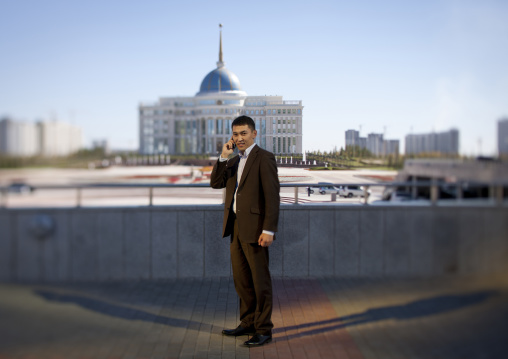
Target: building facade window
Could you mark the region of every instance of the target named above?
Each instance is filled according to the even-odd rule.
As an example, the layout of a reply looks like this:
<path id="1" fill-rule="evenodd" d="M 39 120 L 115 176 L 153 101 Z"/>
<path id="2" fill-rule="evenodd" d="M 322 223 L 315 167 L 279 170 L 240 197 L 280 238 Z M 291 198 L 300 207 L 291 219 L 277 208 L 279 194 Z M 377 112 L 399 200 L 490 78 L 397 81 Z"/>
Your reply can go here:
<path id="1" fill-rule="evenodd" d="M 223 134 L 224 133 L 223 130 L 223 121 L 222 119 L 218 119 L 216 120 L 217 132 L 215 133 L 219 134 Z"/>
<path id="2" fill-rule="evenodd" d="M 225 123 L 225 132 L 223 133 L 227 134 L 231 134 L 231 127 L 232 121 L 231 119 L 227 119 Z"/>
<path id="3" fill-rule="evenodd" d="M 214 124 L 214 120 L 213 119 L 209 119 L 207 120 L 208 124 L 208 129 L 207 134 L 209 135 L 213 135 L 215 134 L 214 129 L 215 128 Z"/>

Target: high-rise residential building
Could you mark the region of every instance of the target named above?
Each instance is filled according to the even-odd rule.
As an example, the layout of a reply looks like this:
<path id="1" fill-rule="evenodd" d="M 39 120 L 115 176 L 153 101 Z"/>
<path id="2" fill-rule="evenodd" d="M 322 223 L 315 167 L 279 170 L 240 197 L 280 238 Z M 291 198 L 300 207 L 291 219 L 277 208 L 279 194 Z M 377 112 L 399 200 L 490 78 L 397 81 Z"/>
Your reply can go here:
<path id="1" fill-rule="evenodd" d="M 367 135 L 367 150 L 369 150 L 373 155 L 377 156 L 381 156 L 385 154 L 384 152 L 383 139 L 383 134 L 378 134 L 372 133 Z"/>
<path id="2" fill-rule="evenodd" d="M 498 122 L 498 126 L 497 130 L 498 134 L 498 151 L 499 157 L 508 158 L 508 118 L 503 118 L 505 119 L 500 119 Z"/>
<path id="3" fill-rule="evenodd" d="M 360 148 L 367 148 L 367 138 L 365 137 L 359 137 L 359 144 Z"/>
<path id="4" fill-rule="evenodd" d="M 191 97 L 164 97 L 152 104 L 139 104 L 139 133 L 140 145 L 139 152 L 143 154 L 204 154 L 215 155 L 221 152 L 223 144 L 232 137 L 231 122 L 240 115 L 250 116 L 255 121 L 257 133 L 256 144 L 278 155 L 302 154 L 302 116 L 303 106 L 301 100 L 292 101 L 284 100 L 282 96 L 249 96 L 243 91 L 238 77 L 224 66 L 222 47 L 222 32 L 221 30 L 217 67 L 205 76 L 196 95 Z"/>
<path id="5" fill-rule="evenodd" d="M 36 124 L 31 122 L 16 121 L 9 118 L 4 118 L 0 120 L 0 153 L 13 156 L 19 156 L 24 157 L 36 155 L 40 150 L 40 138 L 38 134 L 38 129 Z"/>
<path id="6" fill-rule="evenodd" d="M 399 155 L 400 140 L 385 140 L 384 143 L 384 150 L 386 155 L 391 155 L 391 154 L 395 155 Z"/>
<path id="7" fill-rule="evenodd" d="M 41 154 L 44 156 L 65 156 L 77 152 L 82 146 L 82 138 L 81 129 L 65 122 L 50 121 L 38 122 L 41 150 Z"/>
<path id="8" fill-rule="evenodd" d="M 459 132 L 456 128 L 451 130 L 439 133 L 419 134 L 410 134 L 405 137 L 405 154 L 434 153 L 438 153 L 452 155 L 457 155 L 459 152 Z"/>
<path id="9" fill-rule="evenodd" d="M 359 131 L 353 130 L 347 130 L 345 133 L 346 149 L 351 146 L 356 146 L 360 148 L 365 148 L 369 150 L 373 155 L 378 156 L 384 156 L 392 154 L 397 155 L 399 154 L 399 140 L 384 140 L 383 134 L 376 134 L 374 133 L 368 134 L 367 138 L 363 137 L 360 137 Z"/>
<path id="10" fill-rule="evenodd" d="M 75 126 L 66 123 L 54 121 L 42 121 L 35 123 L 31 122 L 15 121 L 9 118 L 0 119 L 0 153 L 13 156 L 32 156 L 36 155 L 49 156 L 65 156 L 73 153 L 79 150 L 82 146 L 82 140 L 81 129 Z"/>
<path id="11" fill-rule="evenodd" d="M 351 146 L 357 146 L 361 147 L 360 144 L 360 138 L 359 131 L 353 130 L 347 130 L 345 133 L 345 143 L 346 149 Z"/>

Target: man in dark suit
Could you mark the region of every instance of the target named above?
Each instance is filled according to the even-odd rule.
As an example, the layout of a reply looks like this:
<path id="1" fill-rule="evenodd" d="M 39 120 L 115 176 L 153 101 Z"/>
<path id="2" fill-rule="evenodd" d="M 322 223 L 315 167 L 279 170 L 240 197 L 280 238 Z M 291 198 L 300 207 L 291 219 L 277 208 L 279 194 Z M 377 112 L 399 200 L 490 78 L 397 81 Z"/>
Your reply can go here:
<path id="1" fill-rule="evenodd" d="M 280 198 L 279 193 L 280 187 L 277 172 L 276 162 L 273 154 L 257 146 L 254 141 L 257 135 L 254 122 L 249 116 L 240 116 L 232 122 L 233 137 L 223 146 L 221 155 L 214 166 L 211 176 L 211 187 L 216 188 L 226 188 L 226 194 L 223 225 L 223 237 L 231 236 L 230 250 L 235 288 L 240 299 L 240 318 L 241 322 L 237 328 L 223 330 L 223 335 L 236 336 L 253 334 L 252 338 L 243 343 L 247 346 L 258 346 L 271 342 L 273 324 L 271 320 L 272 306 L 272 286 L 269 268 L 269 258 L 268 247 L 272 244 L 278 223 Z M 234 146 L 238 147 L 239 155 L 233 156 Z"/>

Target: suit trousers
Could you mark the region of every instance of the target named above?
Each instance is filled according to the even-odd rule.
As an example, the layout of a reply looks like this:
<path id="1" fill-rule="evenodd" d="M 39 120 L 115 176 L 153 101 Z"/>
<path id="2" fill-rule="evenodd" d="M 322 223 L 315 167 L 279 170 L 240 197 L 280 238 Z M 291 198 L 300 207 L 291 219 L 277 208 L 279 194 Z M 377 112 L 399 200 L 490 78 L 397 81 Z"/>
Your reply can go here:
<path id="1" fill-rule="evenodd" d="M 235 288 L 240 300 L 240 314 L 241 326 L 246 327 L 254 327 L 257 334 L 267 335 L 271 335 L 273 325 L 271 318 L 273 304 L 272 285 L 269 267 L 269 256 L 268 247 L 263 247 L 256 243 L 243 243 L 239 237 L 238 222 L 234 216 L 234 230 L 231 236 L 231 241 L 230 248 Z"/>

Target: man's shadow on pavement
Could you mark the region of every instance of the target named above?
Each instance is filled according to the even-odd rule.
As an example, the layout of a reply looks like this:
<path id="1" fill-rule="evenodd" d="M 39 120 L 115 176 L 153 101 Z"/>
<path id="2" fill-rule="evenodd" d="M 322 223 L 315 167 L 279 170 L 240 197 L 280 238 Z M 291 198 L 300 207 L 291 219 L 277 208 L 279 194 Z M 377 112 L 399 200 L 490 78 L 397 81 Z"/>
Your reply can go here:
<path id="1" fill-rule="evenodd" d="M 403 305 L 388 306 L 370 309 L 365 312 L 312 323 L 306 323 L 274 329 L 274 334 L 295 330 L 301 331 L 277 339 L 278 341 L 285 340 L 322 333 L 356 325 L 389 319 L 404 320 L 446 313 L 482 303 L 491 297 L 499 294 L 498 291 L 489 290 L 472 293 L 440 296 L 414 301 Z M 46 290 L 35 290 L 36 294 L 49 301 L 55 302 L 76 304 L 82 307 L 105 315 L 112 316 L 128 320 L 139 320 L 161 324 L 179 328 L 195 330 L 208 326 L 212 332 L 220 333 L 222 329 L 210 324 L 159 315 L 126 305 L 114 303 L 86 296 L 62 293 Z M 324 327 L 302 331 L 301 330 L 307 328 L 327 325 Z"/>
<path id="2" fill-rule="evenodd" d="M 147 311 L 127 305 L 116 303 L 82 295 L 65 293 L 54 291 L 38 289 L 33 292 L 38 295 L 51 302 L 68 303 L 75 304 L 83 308 L 106 315 L 129 320 L 138 320 L 166 325 L 179 328 L 198 330 L 203 326 L 207 326 L 214 331 L 220 331 L 224 328 L 216 328 L 212 324 L 208 324 L 184 319 L 180 319 L 151 313 Z"/>
<path id="3" fill-rule="evenodd" d="M 274 334 L 294 330 L 300 330 L 300 332 L 276 339 L 279 340 L 289 340 L 295 338 L 322 333 L 365 323 L 370 323 L 388 319 L 401 320 L 405 320 L 446 313 L 454 311 L 482 303 L 491 297 L 499 294 L 499 292 L 494 290 L 488 290 L 472 293 L 452 295 L 443 295 L 414 301 L 406 304 L 382 307 L 370 309 L 364 312 L 317 322 L 306 323 L 274 329 Z M 301 331 L 302 329 L 316 326 L 327 326 L 305 331 Z"/>

